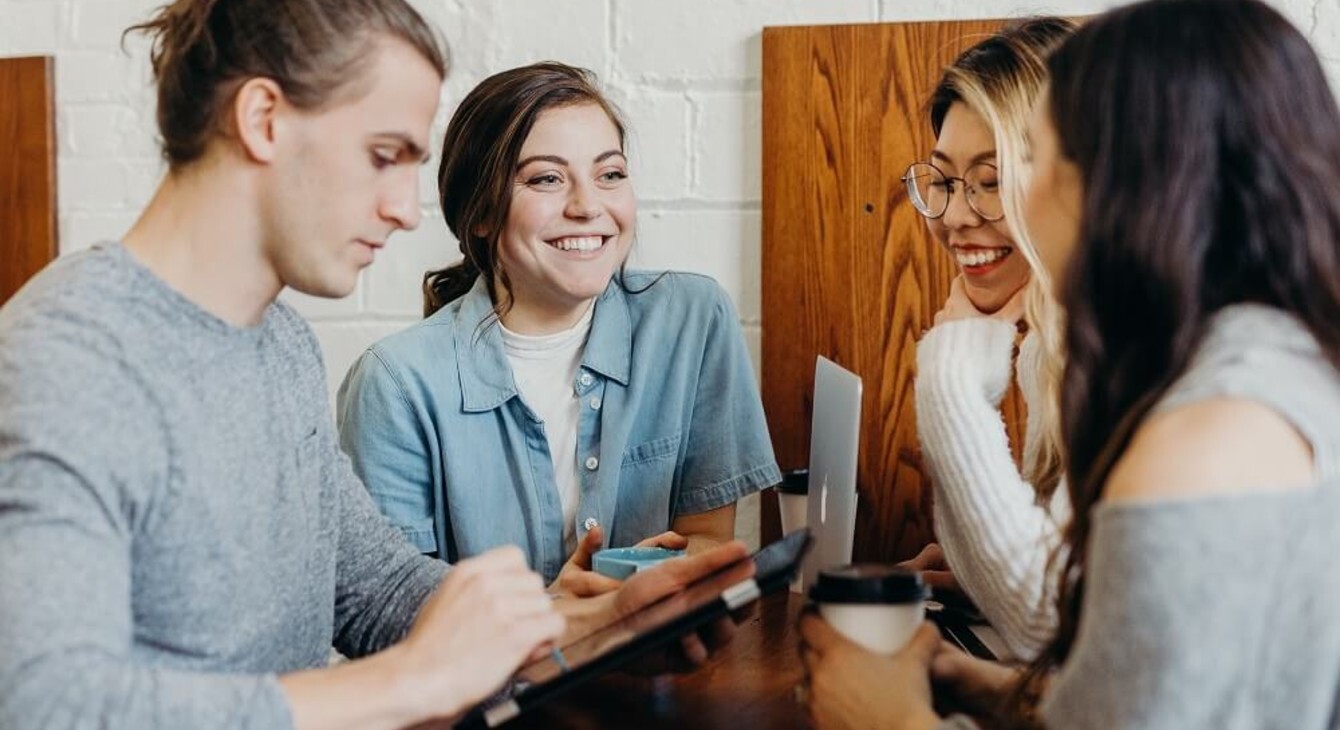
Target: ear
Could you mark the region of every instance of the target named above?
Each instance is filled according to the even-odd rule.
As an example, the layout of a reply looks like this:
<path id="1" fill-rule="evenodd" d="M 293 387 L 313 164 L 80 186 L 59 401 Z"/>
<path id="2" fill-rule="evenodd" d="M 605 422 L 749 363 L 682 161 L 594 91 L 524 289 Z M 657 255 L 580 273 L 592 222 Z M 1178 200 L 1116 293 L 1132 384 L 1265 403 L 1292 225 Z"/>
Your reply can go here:
<path id="1" fill-rule="evenodd" d="M 245 155 L 253 161 L 267 163 L 274 159 L 276 152 L 276 130 L 278 113 L 286 106 L 282 90 L 274 80 L 262 77 L 254 77 L 247 80 L 239 89 L 234 97 L 232 110 L 235 129 Z"/>

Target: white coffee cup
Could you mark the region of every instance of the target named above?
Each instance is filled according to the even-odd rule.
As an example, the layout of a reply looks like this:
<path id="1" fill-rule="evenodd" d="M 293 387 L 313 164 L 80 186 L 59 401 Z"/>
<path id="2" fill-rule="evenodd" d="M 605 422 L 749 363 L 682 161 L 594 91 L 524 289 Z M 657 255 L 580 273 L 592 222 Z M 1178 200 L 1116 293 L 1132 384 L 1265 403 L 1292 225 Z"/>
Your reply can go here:
<path id="1" fill-rule="evenodd" d="M 780 513 L 782 534 L 787 535 L 808 526 L 808 469 L 799 469 L 783 473 L 783 480 L 776 488 Z M 798 573 L 789 586 L 792 593 L 802 593 L 801 579 Z"/>
<path id="2" fill-rule="evenodd" d="M 779 504 L 781 516 L 782 532 L 785 535 L 807 526 L 807 496 L 803 494 L 794 494 L 778 492 Z"/>
<path id="3" fill-rule="evenodd" d="M 810 591 L 810 598 L 817 604 L 820 616 L 846 637 L 873 652 L 886 655 L 894 654 L 905 645 L 925 619 L 925 601 L 930 594 L 918 573 L 886 565 L 856 564 L 821 570 L 815 584 Z"/>

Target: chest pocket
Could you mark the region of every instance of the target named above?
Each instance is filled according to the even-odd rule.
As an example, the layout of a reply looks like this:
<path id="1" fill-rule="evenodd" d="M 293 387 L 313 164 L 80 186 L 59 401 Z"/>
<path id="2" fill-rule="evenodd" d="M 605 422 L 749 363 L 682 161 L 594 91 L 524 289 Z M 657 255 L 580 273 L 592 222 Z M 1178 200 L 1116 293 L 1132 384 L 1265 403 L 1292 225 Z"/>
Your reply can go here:
<path id="1" fill-rule="evenodd" d="M 674 463 L 673 457 L 678 453 L 678 448 L 681 438 L 680 433 L 669 436 L 648 441 L 628 448 L 625 452 L 622 464 L 624 470 L 635 469 L 655 468 L 668 462 L 672 467 Z"/>
<path id="2" fill-rule="evenodd" d="M 625 450 L 620 472 L 619 507 L 613 539 L 619 541 L 620 545 L 630 545 L 639 540 L 669 529 L 678 490 L 675 480 L 681 436 L 676 434 L 640 443 Z"/>

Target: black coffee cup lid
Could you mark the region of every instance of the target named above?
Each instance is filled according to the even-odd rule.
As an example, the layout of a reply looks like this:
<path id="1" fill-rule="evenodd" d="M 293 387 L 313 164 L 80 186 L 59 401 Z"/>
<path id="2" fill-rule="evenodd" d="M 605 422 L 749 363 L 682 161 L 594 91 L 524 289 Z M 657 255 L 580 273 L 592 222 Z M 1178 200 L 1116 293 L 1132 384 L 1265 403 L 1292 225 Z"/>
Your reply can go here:
<path id="1" fill-rule="evenodd" d="M 811 600 L 822 603 L 867 604 L 899 604 L 916 602 L 929 598 L 930 592 L 919 573 L 888 565 L 870 564 L 853 564 L 820 570 L 817 581 L 808 594 Z"/>
<path id="2" fill-rule="evenodd" d="M 782 482 L 778 484 L 777 489 L 780 493 L 787 494 L 807 494 L 809 474 L 808 469 L 800 469 L 784 472 Z"/>

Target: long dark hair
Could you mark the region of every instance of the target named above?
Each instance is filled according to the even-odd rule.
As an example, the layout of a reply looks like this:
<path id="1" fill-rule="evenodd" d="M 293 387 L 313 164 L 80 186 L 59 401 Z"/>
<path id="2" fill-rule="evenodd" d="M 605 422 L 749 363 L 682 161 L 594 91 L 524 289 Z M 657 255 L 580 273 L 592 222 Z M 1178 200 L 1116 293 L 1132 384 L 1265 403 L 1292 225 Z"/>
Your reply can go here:
<path id="1" fill-rule="evenodd" d="M 1085 25 L 1050 58 L 1050 112 L 1063 156 L 1077 166 L 1084 187 L 1078 246 L 1061 286 L 1066 323 L 1067 362 L 1062 385 L 1062 419 L 1073 520 L 1063 536 L 1067 555 L 1058 596 L 1059 633 L 1031 669 L 1034 680 L 1064 661 L 1071 651 L 1080 620 L 1092 510 L 1113 467 L 1140 422 L 1187 366 L 1213 314 L 1230 303 L 1259 302 L 1292 313 L 1317 339 L 1330 362 L 1340 369 L 1340 150 L 1340 116 L 1320 63 L 1306 39 L 1278 13 L 1257 0 L 1152 0 L 1112 11 Z"/>
<path id="2" fill-rule="evenodd" d="M 412 46 L 442 77 L 448 72 L 445 45 L 407 0 L 176 0 L 159 8 L 149 20 L 128 29 L 126 33 L 144 33 L 152 40 L 151 61 L 157 84 L 157 119 L 164 159 L 176 170 L 201 158 L 211 138 L 220 133 L 227 105 L 241 83 L 252 77 L 267 77 L 279 84 L 289 102 L 302 109 L 318 109 L 351 84 L 361 82 L 373 57 L 368 51 L 379 36 L 396 38 Z"/>
<path id="3" fill-rule="evenodd" d="M 621 150 L 625 147 L 626 129 L 618 110 L 599 90 L 592 72 L 555 62 L 543 62 L 502 72 L 485 79 L 466 96 L 448 124 L 439 171 L 439 197 L 447 226 L 456 237 L 464 259 L 458 264 L 425 273 L 423 285 L 425 318 L 469 291 L 477 277 L 484 275 L 499 314 L 506 310 L 506 302 L 499 302 L 493 287 L 495 276 L 508 286 L 507 273 L 499 268 L 498 247 L 512 199 L 512 183 L 521 150 L 537 118 L 547 109 L 580 104 L 596 104 L 605 111 L 618 132 Z"/>

